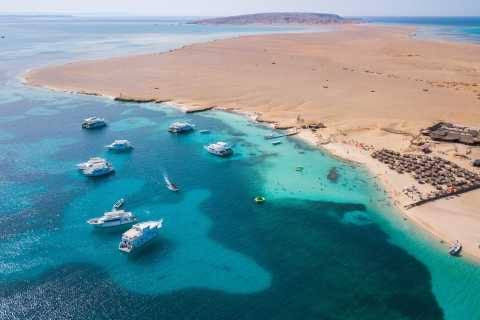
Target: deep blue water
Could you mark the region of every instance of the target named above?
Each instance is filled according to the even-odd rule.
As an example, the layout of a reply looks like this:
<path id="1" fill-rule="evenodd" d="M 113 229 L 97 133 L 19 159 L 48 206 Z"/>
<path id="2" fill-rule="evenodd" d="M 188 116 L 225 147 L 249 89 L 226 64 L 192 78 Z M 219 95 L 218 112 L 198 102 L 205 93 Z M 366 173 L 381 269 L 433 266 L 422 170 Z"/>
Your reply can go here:
<path id="1" fill-rule="evenodd" d="M 406 25 L 412 25 L 418 27 L 416 36 L 423 38 L 434 38 L 448 40 L 453 40 L 480 43 L 480 17 L 366 17 L 367 22 L 383 24 Z"/>
<path id="2" fill-rule="evenodd" d="M 105 98 L 59 93 L 23 86 L 17 78 L 28 68 L 83 58 L 92 58 L 174 48 L 188 43 L 248 33 L 290 31 L 276 28 L 223 28 L 185 25 L 182 21 L 147 19 L 84 19 L 60 17 L 0 17 L 0 33 L 5 35 L 0 53 L 0 263 L 0 319 L 444 319 L 478 319 L 480 315 L 480 274 L 478 267 L 466 261 L 448 257 L 443 248 L 396 214 L 373 179 L 362 169 L 335 159 L 294 139 L 275 147 L 263 138 L 270 130 L 238 115 L 214 111 L 187 116 L 167 104 L 135 104 L 115 102 Z M 100 232 L 92 230 L 84 221 L 103 213 L 120 197 L 126 198 L 126 209 L 133 211 L 141 220 L 164 218 L 161 236 L 143 250 L 130 257 L 116 250 L 122 231 Z M 92 156 L 103 156 L 115 165 L 116 173 L 106 178 L 88 179 L 80 175 L 74 165 Z M 230 159 L 217 159 L 203 151 L 203 144 L 222 139 L 234 144 L 236 154 Z M 166 130 L 170 122 L 185 119 L 195 123 L 198 129 L 209 129 L 211 134 L 169 135 Z M 110 125 L 103 130 L 87 131 L 80 129 L 80 120 L 93 114 L 106 118 Z M 103 146 L 119 138 L 129 139 L 136 147 L 130 154 L 110 154 Z M 179 194 L 168 191 L 162 183 L 164 171 L 183 189 Z M 326 178 L 331 167 L 338 168 L 341 177 L 336 184 Z M 264 205 L 256 205 L 252 199 L 260 193 L 268 199 Z M 304 167 L 303 173 L 294 170 L 299 164 Z"/>

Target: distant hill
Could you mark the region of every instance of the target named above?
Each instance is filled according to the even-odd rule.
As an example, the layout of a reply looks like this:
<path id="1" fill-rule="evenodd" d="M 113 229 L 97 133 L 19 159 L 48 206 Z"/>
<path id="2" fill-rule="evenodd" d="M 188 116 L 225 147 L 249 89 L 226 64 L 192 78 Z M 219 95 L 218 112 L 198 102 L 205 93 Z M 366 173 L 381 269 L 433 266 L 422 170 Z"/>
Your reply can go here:
<path id="1" fill-rule="evenodd" d="M 335 14 L 315 13 L 258 13 L 256 14 L 251 14 L 234 16 L 213 18 L 191 21 L 192 24 L 216 24 L 218 25 L 223 24 L 236 25 L 259 24 L 279 25 L 290 24 L 316 25 L 321 24 L 336 24 L 355 23 L 360 22 L 360 20 L 352 19 L 347 19 Z"/>

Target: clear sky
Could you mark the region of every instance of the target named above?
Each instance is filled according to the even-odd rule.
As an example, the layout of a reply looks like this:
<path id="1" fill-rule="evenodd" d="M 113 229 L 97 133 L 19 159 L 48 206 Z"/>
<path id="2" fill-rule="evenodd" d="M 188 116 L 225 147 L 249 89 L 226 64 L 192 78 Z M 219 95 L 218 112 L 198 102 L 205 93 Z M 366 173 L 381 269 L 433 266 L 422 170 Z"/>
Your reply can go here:
<path id="1" fill-rule="evenodd" d="M 65 13 L 110 13 L 166 16 L 171 15 L 207 16 L 228 15 L 259 12 L 300 11 L 335 13 L 348 16 L 383 15 L 423 16 L 427 15 L 446 16 L 453 15 L 462 16 L 473 15 L 480 16 L 480 0 L 239 0 L 235 1 L 221 0 L 0 0 L 0 13 L 44 13 L 48 12 Z"/>

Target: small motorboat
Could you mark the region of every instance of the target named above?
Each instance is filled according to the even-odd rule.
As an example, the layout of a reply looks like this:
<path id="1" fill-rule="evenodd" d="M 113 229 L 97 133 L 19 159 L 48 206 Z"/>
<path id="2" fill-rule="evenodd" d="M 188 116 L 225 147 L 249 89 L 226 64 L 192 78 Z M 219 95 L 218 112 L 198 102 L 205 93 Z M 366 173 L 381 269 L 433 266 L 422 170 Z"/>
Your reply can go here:
<path id="1" fill-rule="evenodd" d="M 459 256 L 460 253 L 462 249 L 462 247 L 461 243 L 457 240 L 455 243 L 450 246 L 449 251 L 448 251 L 451 256 Z"/>
<path id="2" fill-rule="evenodd" d="M 124 204 L 125 202 L 124 198 L 120 198 L 122 199 L 117 200 L 114 204 L 112 208 L 112 210 L 117 210 L 121 208 Z"/>
<path id="3" fill-rule="evenodd" d="M 254 198 L 255 203 L 260 204 L 265 202 L 266 200 L 266 198 L 262 196 L 258 196 Z"/>
<path id="4" fill-rule="evenodd" d="M 199 133 L 204 134 L 209 134 L 210 132 L 210 130 L 200 130 Z"/>
<path id="5" fill-rule="evenodd" d="M 305 167 L 299 166 L 297 166 L 295 170 L 298 172 L 303 172 L 304 168 Z"/>
<path id="6" fill-rule="evenodd" d="M 165 173 L 164 175 L 164 180 L 168 189 L 174 192 L 176 192 L 180 190 L 178 186 L 171 182 L 167 175 Z"/>
<path id="7" fill-rule="evenodd" d="M 272 145 L 277 146 L 275 145 L 279 145 L 283 142 L 279 141 L 274 141 L 273 140 Z"/>

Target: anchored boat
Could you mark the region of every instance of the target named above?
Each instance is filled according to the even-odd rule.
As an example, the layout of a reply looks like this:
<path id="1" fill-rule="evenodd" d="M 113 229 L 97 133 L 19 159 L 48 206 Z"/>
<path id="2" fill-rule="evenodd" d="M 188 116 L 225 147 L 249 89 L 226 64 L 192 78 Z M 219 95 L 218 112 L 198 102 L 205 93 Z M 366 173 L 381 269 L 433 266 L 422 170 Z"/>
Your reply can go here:
<path id="1" fill-rule="evenodd" d="M 195 126 L 194 125 L 187 122 L 173 122 L 169 127 L 168 131 L 172 133 L 184 133 L 188 132 L 193 131 Z"/>
<path id="2" fill-rule="evenodd" d="M 224 142 L 218 141 L 220 142 L 214 143 L 203 147 L 210 153 L 221 157 L 226 157 L 232 155 L 233 151 L 232 147 L 228 144 Z"/>
<path id="3" fill-rule="evenodd" d="M 104 146 L 108 149 L 108 150 L 120 152 L 124 151 L 128 151 L 132 149 L 133 149 L 133 147 L 131 143 L 127 140 L 115 140 L 114 142 L 109 145 Z"/>
<path id="4" fill-rule="evenodd" d="M 104 159 L 102 158 L 96 157 L 90 159 L 86 162 L 77 164 L 78 169 L 86 176 L 92 177 L 96 177 L 106 175 L 114 172 L 114 168 L 112 164 Z"/>
<path id="5" fill-rule="evenodd" d="M 93 116 L 85 119 L 84 120 L 82 124 L 82 128 L 87 129 L 93 129 L 105 127 L 107 125 L 105 119 Z"/>
<path id="6" fill-rule="evenodd" d="M 141 247 L 156 237 L 160 228 L 162 228 L 163 220 L 163 219 L 157 221 L 151 221 L 143 222 L 133 225 L 131 229 L 122 234 L 122 238 L 119 246 L 119 250 L 124 252 L 129 253 Z"/>
<path id="7" fill-rule="evenodd" d="M 110 162 L 107 162 L 103 163 L 95 164 L 92 166 L 82 170 L 82 173 L 86 176 L 91 177 L 95 177 L 104 176 L 114 172 L 114 168 Z"/>
<path id="8" fill-rule="evenodd" d="M 88 160 L 88 161 L 81 163 L 77 164 L 77 168 L 80 170 L 83 170 L 96 164 L 106 163 L 107 162 L 105 159 L 98 157 L 93 157 Z"/>
<path id="9" fill-rule="evenodd" d="M 130 212 L 122 210 L 113 210 L 115 211 L 106 212 L 103 216 L 91 219 L 87 221 L 87 223 L 97 228 L 107 228 L 114 227 L 131 224 L 136 222 L 136 217 Z"/>

